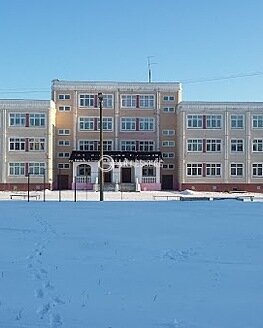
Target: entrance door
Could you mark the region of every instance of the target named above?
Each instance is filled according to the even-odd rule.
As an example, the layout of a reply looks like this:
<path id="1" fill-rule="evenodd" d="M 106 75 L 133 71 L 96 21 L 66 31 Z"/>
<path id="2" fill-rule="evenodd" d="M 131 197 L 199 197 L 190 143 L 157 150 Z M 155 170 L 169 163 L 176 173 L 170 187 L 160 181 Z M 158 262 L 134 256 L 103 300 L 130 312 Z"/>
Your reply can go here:
<path id="1" fill-rule="evenodd" d="M 133 182 L 131 180 L 131 169 L 132 168 L 128 167 L 129 168 L 125 167 L 121 169 L 121 179 L 122 183 L 129 183 Z"/>
<path id="2" fill-rule="evenodd" d="M 162 175 L 162 180 L 161 187 L 162 185 L 162 190 L 173 190 L 173 175 Z"/>
<path id="3" fill-rule="evenodd" d="M 59 175 L 57 176 L 58 186 L 58 190 L 64 190 L 69 189 L 69 185 L 68 180 L 69 182 L 69 176 L 67 175 Z"/>
<path id="4" fill-rule="evenodd" d="M 111 172 L 112 174 L 111 170 L 110 172 L 104 172 L 104 182 L 107 183 L 111 183 L 112 181 L 111 176 L 112 176 Z"/>

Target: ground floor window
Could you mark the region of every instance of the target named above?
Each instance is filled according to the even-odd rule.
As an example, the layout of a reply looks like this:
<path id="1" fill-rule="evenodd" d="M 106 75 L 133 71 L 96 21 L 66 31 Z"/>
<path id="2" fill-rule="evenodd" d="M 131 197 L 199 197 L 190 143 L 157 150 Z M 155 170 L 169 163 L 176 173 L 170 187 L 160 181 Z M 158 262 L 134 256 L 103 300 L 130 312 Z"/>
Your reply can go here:
<path id="1" fill-rule="evenodd" d="M 202 164 L 200 163 L 191 163 L 187 164 L 187 176 L 202 176 Z"/>
<path id="2" fill-rule="evenodd" d="M 262 177 L 263 175 L 263 163 L 253 163 L 252 166 L 252 175 L 255 177 Z"/>
<path id="3" fill-rule="evenodd" d="M 9 163 L 9 175 L 12 176 L 25 176 L 25 163 L 19 162 L 12 162 L 14 163 Z"/>
<path id="4" fill-rule="evenodd" d="M 230 168 L 230 172 L 231 176 L 243 176 L 243 164 L 241 163 L 232 163 Z"/>
<path id="5" fill-rule="evenodd" d="M 207 163 L 206 166 L 206 176 L 221 176 L 221 164 L 219 163 Z"/>
<path id="6" fill-rule="evenodd" d="M 31 175 L 44 175 L 45 171 L 45 163 L 39 163 L 33 162 L 35 163 L 29 163 L 28 166 L 28 173 Z"/>

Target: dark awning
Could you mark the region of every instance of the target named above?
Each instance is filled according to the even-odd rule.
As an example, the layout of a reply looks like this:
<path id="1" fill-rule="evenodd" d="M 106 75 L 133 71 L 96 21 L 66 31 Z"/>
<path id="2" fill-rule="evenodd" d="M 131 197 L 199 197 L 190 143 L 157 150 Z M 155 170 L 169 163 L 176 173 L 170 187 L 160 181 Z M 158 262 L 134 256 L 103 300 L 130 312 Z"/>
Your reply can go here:
<path id="1" fill-rule="evenodd" d="M 126 160 L 131 161 L 137 161 L 141 160 L 146 161 L 162 161 L 162 153 L 158 151 L 145 152 L 135 151 L 104 151 L 103 154 L 112 157 L 115 162 L 122 162 Z M 100 157 L 100 151 L 72 151 L 69 161 L 73 162 L 84 161 L 88 162 L 89 161 L 99 161 Z"/>

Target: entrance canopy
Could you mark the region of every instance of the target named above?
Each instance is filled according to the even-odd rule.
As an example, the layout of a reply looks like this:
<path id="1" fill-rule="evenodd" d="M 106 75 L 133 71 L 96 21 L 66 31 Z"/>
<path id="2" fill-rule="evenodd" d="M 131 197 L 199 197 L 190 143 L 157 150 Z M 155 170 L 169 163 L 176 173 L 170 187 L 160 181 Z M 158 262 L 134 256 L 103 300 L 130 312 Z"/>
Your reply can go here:
<path id="1" fill-rule="evenodd" d="M 127 160 L 130 161 L 141 161 L 139 160 L 146 161 L 162 161 L 162 153 L 158 151 L 152 152 L 118 151 L 103 151 L 103 155 L 111 156 L 115 163 L 116 162 L 123 162 Z M 83 161 L 87 162 L 92 161 L 99 161 L 100 159 L 100 151 L 72 151 L 69 161 L 74 162 L 78 162 Z"/>

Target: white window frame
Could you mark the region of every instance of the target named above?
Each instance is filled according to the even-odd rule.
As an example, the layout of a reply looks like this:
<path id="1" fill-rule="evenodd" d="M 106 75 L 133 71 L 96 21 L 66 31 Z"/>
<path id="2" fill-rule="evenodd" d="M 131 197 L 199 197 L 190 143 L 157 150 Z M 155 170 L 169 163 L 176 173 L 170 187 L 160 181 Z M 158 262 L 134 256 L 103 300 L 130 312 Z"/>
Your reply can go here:
<path id="1" fill-rule="evenodd" d="M 166 95 L 164 96 L 163 97 L 163 101 L 169 101 L 167 102 L 175 101 L 175 96 Z"/>
<path id="2" fill-rule="evenodd" d="M 258 139 L 253 139 L 252 142 L 252 152 L 263 152 L 263 139 L 260 139 L 256 138 Z"/>
<path id="3" fill-rule="evenodd" d="M 187 152 L 203 152 L 203 139 L 187 139 Z"/>
<path id="4" fill-rule="evenodd" d="M 58 163 L 57 166 L 58 169 L 70 169 L 70 164 L 68 163 Z"/>
<path id="5" fill-rule="evenodd" d="M 103 108 L 113 108 L 113 101 L 114 99 L 113 94 L 103 94 Z"/>
<path id="6" fill-rule="evenodd" d="M 25 176 L 25 163 L 23 162 L 9 162 L 8 165 L 8 170 L 9 176 Z"/>
<path id="7" fill-rule="evenodd" d="M 175 130 L 173 129 L 163 129 L 162 131 L 162 135 L 165 136 L 174 136 L 175 134 Z"/>
<path id="8" fill-rule="evenodd" d="M 58 140 L 57 145 L 60 146 L 66 147 L 70 146 L 70 140 Z"/>
<path id="9" fill-rule="evenodd" d="M 113 118 L 111 117 L 103 117 L 103 131 L 112 131 L 113 129 Z M 100 130 L 100 120 L 98 117 L 97 122 L 97 130 Z"/>
<path id="10" fill-rule="evenodd" d="M 187 128 L 190 129 L 203 129 L 203 115 L 197 114 L 188 114 L 187 117 Z"/>
<path id="11" fill-rule="evenodd" d="M 137 150 L 142 151 L 154 151 L 155 149 L 155 142 L 152 140 L 140 140 L 138 144 L 139 144 L 139 149 Z"/>
<path id="12" fill-rule="evenodd" d="M 222 167 L 221 163 L 206 163 L 206 176 L 211 177 L 220 177 L 221 175 L 221 171 Z"/>
<path id="13" fill-rule="evenodd" d="M 40 152 L 44 152 L 46 149 L 46 139 L 44 138 L 38 137 L 28 138 L 28 151 Z"/>
<path id="14" fill-rule="evenodd" d="M 262 178 L 263 176 L 263 164 L 262 162 L 260 163 L 252 163 L 252 177 L 258 177 Z"/>
<path id="15" fill-rule="evenodd" d="M 58 100 L 69 100 L 71 98 L 70 95 L 71 94 L 58 94 Z"/>
<path id="16" fill-rule="evenodd" d="M 162 155 L 164 159 L 170 159 L 175 158 L 175 153 L 173 152 L 162 152 Z"/>
<path id="17" fill-rule="evenodd" d="M 94 108 L 95 106 L 95 94 L 87 94 L 81 93 L 83 94 L 79 94 L 79 107 L 81 108 L 85 107 L 86 108 Z"/>
<path id="18" fill-rule="evenodd" d="M 168 163 L 164 163 L 162 166 L 163 169 L 168 170 L 174 170 L 175 169 L 175 165 L 173 164 Z"/>
<path id="19" fill-rule="evenodd" d="M 244 175 L 244 164 L 242 163 L 231 163 L 230 166 L 230 176 L 233 177 L 243 177 Z"/>
<path id="20" fill-rule="evenodd" d="M 252 116 L 252 128 L 255 129 L 262 129 L 263 127 L 263 115 L 261 114 L 256 114 Z"/>
<path id="21" fill-rule="evenodd" d="M 71 111 L 71 106 L 59 106 L 58 109 L 59 112 L 67 112 Z"/>
<path id="22" fill-rule="evenodd" d="M 121 107 L 124 108 L 134 108 L 132 109 L 136 108 L 137 101 L 137 97 L 136 95 L 132 95 L 124 94 L 125 95 L 121 95 Z"/>
<path id="23" fill-rule="evenodd" d="M 120 130 L 123 132 L 132 131 L 136 131 L 136 118 L 124 117 L 122 117 L 120 123 Z"/>
<path id="24" fill-rule="evenodd" d="M 134 140 L 121 140 L 120 145 L 121 152 L 122 151 L 136 151 L 136 141 Z"/>
<path id="25" fill-rule="evenodd" d="M 216 115 L 212 114 L 214 115 L 206 115 L 206 128 L 209 129 L 221 129 L 222 127 L 222 115 Z"/>
<path id="26" fill-rule="evenodd" d="M 26 140 L 25 138 L 15 137 L 10 137 L 9 140 L 9 151 L 13 152 L 14 151 L 25 151 L 26 149 Z"/>
<path id="27" fill-rule="evenodd" d="M 71 134 L 71 130 L 69 129 L 58 129 L 57 131 L 57 135 L 61 135 L 59 136 L 63 135 L 67 135 L 67 136 Z"/>
<path id="28" fill-rule="evenodd" d="M 145 117 L 143 118 L 139 118 L 139 130 L 142 131 L 151 131 L 151 132 L 155 131 L 155 119 L 150 117 Z"/>
<path id="29" fill-rule="evenodd" d="M 43 162 L 29 162 L 28 165 L 28 172 L 30 175 L 31 176 L 43 176 L 45 174 L 46 164 Z"/>
<path id="30" fill-rule="evenodd" d="M 30 113 L 29 116 L 29 127 L 33 127 L 42 128 L 46 127 L 46 114 L 44 113 Z"/>
<path id="31" fill-rule="evenodd" d="M 94 117 L 80 117 L 79 120 L 79 131 L 94 131 L 95 129 L 95 121 Z"/>
<path id="32" fill-rule="evenodd" d="M 201 163 L 187 163 L 186 168 L 186 176 L 196 177 L 200 177 L 203 176 L 203 164 Z"/>
<path id="33" fill-rule="evenodd" d="M 244 143 L 244 139 L 231 139 L 230 142 L 230 149 L 231 153 L 240 153 L 244 152 L 244 147 L 245 149 Z"/>
<path id="34" fill-rule="evenodd" d="M 151 109 L 155 108 L 155 96 L 153 95 L 139 95 L 139 108 L 146 109 Z"/>
<path id="35" fill-rule="evenodd" d="M 175 147 L 175 141 L 173 140 L 166 140 L 162 141 L 162 147 Z"/>
<path id="36" fill-rule="evenodd" d="M 69 158 L 70 156 L 70 152 L 57 152 L 57 158 Z"/>
<path id="37" fill-rule="evenodd" d="M 25 127 L 26 125 L 26 114 L 24 113 L 9 113 L 9 126 L 12 127 Z"/>
<path id="38" fill-rule="evenodd" d="M 163 107 L 163 112 L 166 113 L 174 113 L 175 111 L 175 107 Z"/>
<path id="39" fill-rule="evenodd" d="M 231 114 L 231 118 L 230 116 L 231 122 L 231 129 L 244 129 L 245 124 L 244 123 L 244 115 L 242 114 Z"/>
<path id="40" fill-rule="evenodd" d="M 206 152 L 218 152 L 218 153 L 222 151 L 222 140 L 220 139 L 206 139 Z"/>

